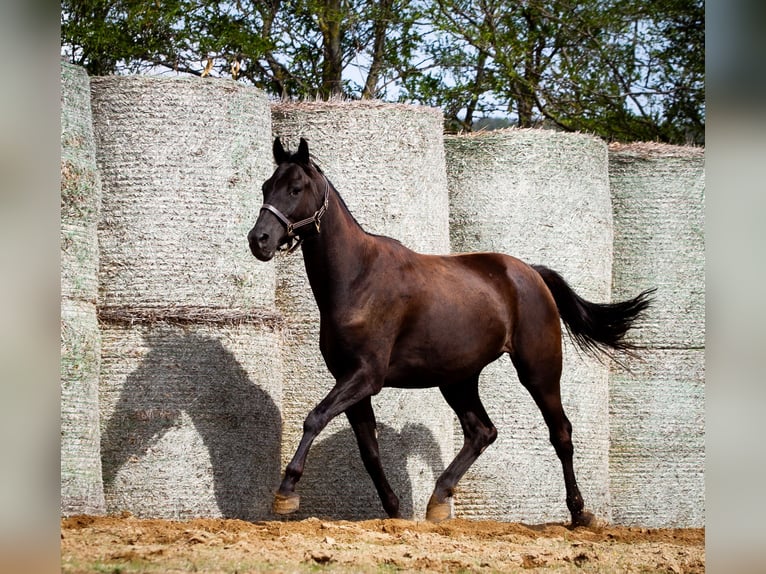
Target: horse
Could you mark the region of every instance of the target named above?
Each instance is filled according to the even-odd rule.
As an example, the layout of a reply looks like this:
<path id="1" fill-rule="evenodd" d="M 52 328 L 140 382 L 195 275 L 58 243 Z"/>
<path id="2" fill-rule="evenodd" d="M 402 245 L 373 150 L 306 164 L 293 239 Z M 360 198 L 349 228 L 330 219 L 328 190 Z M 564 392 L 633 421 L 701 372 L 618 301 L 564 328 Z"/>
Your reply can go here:
<path id="1" fill-rule="evenodd" d="M 276 137 L 272 148 L 276 169 L 262 185 L 264 201 L 255 225 L 247 236 L 250 251 L 259 261 L 270 261 L 278 250 L 301 248 L 307 275 L 320 315 L 319 348 L 335 384 L 304 420 L 302 438 L 274 496 L 273 513 L 287 515 L 299 509 L 300 497 L 295 491 L 313 441 L 332 419 L 344 412 L 355 434 L 361 457 L 389 517 L 399 517 L 399 500 L 389 484 L 381 464 L 371 397 L 386 387 L 410 389 L 437 387 L 458 418 L 464 435 L 464 445 L 437 480 L 427 505 L 426 519 L 435 523 L 450 517 L 450 501 L 458 482 L 481 453 L 496 439 L 497 431 L 479 398 L 479 376 L 485 366 L 508 353 L 520 381 L 534 399 L 548 427 L 550 440 L 562 465 L 571 527 L 594 525 L 597 518 L 586 509 L 573 469 L 572 426 L 561 405 L 560 382 L 562 367 L 562 321 L 575 344 L 591 354 L 615 358 L 634 349 L 624 336 L 652 302 L 649 289 L 630 300 L 612 303 L 592 303 L 578 296 L 558 273 L 542 265 L 530 265 L 512 256 L 488 252 L 442 255 L 417 254 L 393 238 L 367 233 L 352 215 L 341 196 L 311 156 L 307 141 L 301 137 L 297 152 L 290 154 Z"/>

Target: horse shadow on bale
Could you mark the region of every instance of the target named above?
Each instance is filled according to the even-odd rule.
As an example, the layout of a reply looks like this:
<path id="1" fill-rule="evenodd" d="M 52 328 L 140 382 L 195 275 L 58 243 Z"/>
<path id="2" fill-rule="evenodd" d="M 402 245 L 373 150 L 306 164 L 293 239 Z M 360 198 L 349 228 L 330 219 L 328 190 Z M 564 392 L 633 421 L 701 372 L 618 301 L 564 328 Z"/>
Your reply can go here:
<path id="1" fill-rule="evenodd" d="M 181 326 L 149 327 L 144 337 L 150 348 L 138 367 L 128 375 L 110 417 L 102 431 L 102 458 L 104 485 L 107 496 L 121 489 L 131 491 L 117 496 L 121 503 L 144 509 L 137 513 L 173 518 L 183 506 L 183 516 L 205 515 L 218 510 L 223 517 L 255 520 L 267 518 L 280 471 L 281 416 L 278 407 L 259 382 L 251 378 L 232 353 L 216 338 L 198 334 Z M 177 500 L 161 501 L 148 511 L 146 498 L 162 496 L 149 491 L 158 483 Z M 201 485 L 211 483 L 215 500 Z M 196 508 L 196 497 L 209 499 Z M 181 444 L 167 445 L 174 440 Z"/>
<path id="2" fill-rule="evenodd" d="M 355 520 L 378 519 L 386 516 L 373 484 L 363 465 L 353 431 L 344 421 L 345 427 L 326 438 L 320 435 L 313 447 L 307 460 L 300 488 L 301 506 L 295 514 L 290 515 L 291 519 L 304 519 L 312 516 L 336 520 Z M 378 423 L 377 428 L 381 460 L 389 482 L 399 499 L 401 516 L 407 518 L 415 518 L 415 503 L 420 502 L 424 508 L 433 484 L 445 467 L 439 445 L 431 429 L 422 424 L 408 423 L 399 431 L 389 425 Z M 412 478 L 416 474 L 426 474 L 422 482 L 427 486 L 419 495 L 423 497 L 422 501 L 414 501 Z"/>

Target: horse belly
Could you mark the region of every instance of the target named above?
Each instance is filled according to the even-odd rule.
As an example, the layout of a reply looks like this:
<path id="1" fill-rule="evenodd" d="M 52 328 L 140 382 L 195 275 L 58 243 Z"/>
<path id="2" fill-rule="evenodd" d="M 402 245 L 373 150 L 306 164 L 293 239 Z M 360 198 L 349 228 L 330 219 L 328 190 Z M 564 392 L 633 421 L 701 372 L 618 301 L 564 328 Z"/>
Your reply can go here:
<path id="1" fill-rule="evenodd" d="M 385 386 L 407 388 L 423 388 L 455 383 L 465 380 L 477 374 L 488 364 L 501 356 L 505 349 L 506 331 L 501 321 L 478 317 L 461 321 L 454 316 L 441 321 L 432 321 L 425 325 L 408 331 L 400 336 L 392 350 Z"/>

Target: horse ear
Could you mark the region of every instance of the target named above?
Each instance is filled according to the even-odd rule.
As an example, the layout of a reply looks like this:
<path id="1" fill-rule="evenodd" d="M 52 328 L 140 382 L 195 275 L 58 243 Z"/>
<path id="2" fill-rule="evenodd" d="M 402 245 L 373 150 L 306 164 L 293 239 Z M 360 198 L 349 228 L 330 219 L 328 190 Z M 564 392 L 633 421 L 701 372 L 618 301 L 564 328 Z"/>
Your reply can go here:
<path id="1" fill-rule="evenodd" d="M 298 151 L 295 157 L 296 162 L 307 166 L 310 162 L 309 150 L 307 141 L 303 138 L 300 138 L 300 141 Z"/>
<path id="2" fill-rule="evenodd" d="M 284 148 L 278 136 L 274 141 L 273 146 L 273 153 L 275 162 L 279 165 L 288 161 L 290 157 L 290 155 Z"/>

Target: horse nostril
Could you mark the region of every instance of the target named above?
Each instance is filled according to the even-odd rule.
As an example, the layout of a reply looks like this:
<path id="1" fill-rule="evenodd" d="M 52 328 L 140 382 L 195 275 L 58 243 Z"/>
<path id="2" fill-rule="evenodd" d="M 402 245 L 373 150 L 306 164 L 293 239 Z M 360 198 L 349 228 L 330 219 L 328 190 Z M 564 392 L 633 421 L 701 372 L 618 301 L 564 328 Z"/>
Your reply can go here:
<path id="1" fill-rule="evenodd" d="M 267 233 L 263 233 L 259 236 L 258 237 L 258 243 L 261 245 L 266 244 L 264 243 L 268 242 L 269 236 Z"/>

